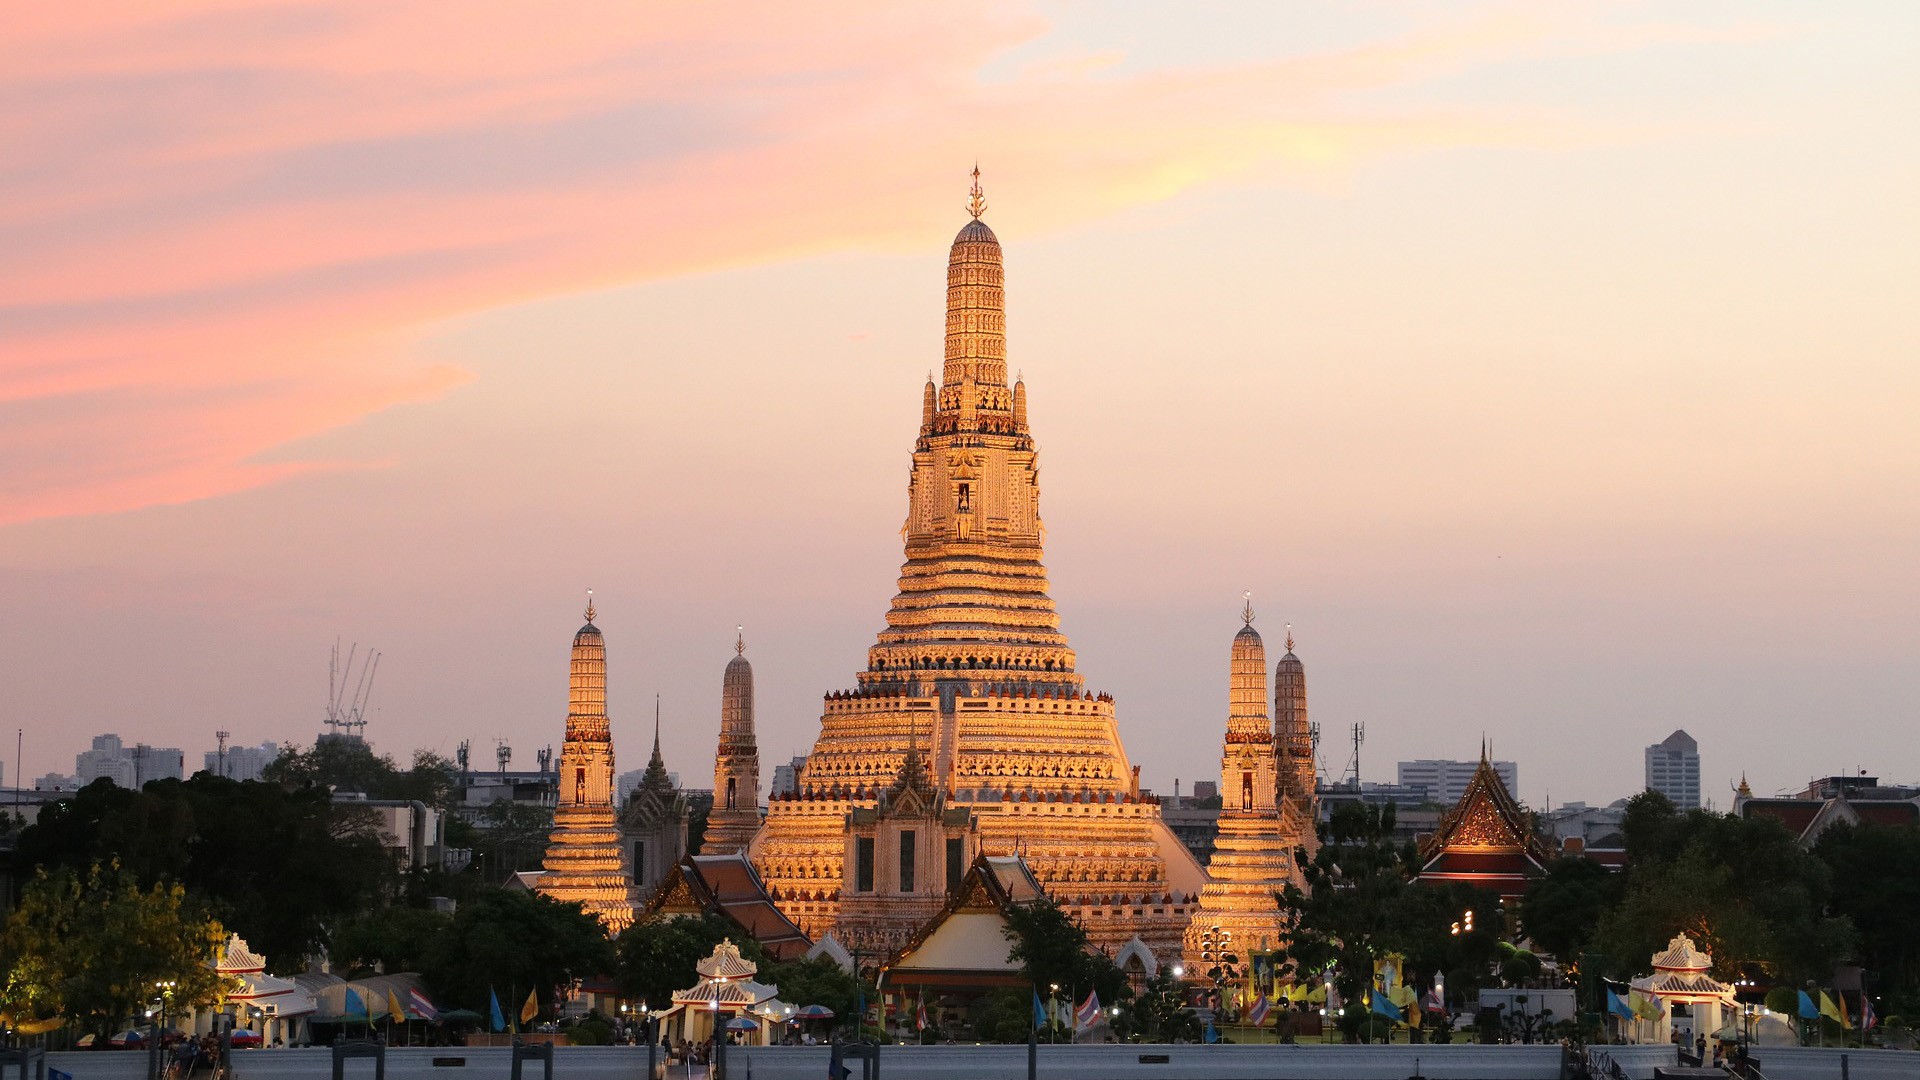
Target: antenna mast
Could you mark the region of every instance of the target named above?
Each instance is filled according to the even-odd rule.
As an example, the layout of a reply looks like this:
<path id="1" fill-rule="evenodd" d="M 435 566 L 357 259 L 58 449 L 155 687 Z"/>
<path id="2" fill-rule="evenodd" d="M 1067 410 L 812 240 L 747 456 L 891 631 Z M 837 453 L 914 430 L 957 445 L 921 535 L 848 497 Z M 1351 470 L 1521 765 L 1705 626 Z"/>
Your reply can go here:
<path id="1" fill-rule="evenodd" d="M 1364 741 L 1365 733 L 1365 727 L 1364 722 L 1357 722 L 1352 725 L 1352 735 L 1353 755 L 1349 766 L 1354 784 L 1357 788 L 1360 782 L 1361 747 Z"/>

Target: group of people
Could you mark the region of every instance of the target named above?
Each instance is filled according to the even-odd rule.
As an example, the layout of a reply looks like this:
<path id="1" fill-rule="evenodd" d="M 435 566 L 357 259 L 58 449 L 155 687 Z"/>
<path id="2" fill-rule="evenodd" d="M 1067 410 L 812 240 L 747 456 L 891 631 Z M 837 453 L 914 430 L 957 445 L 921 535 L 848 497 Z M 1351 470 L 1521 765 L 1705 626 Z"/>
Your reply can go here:
<path id="1" fill-rule="evenodd" d="M 223 1080 L 227 1073 L 219 1037 L 213 1034 L 207 1034 L 197 1038 L 189 1036 L 182 1039 L 174 1046 L 166 1074 L 168 1080 L 193 1080 L 199 1070 L 204 1069 L 210 1080 Z"/>

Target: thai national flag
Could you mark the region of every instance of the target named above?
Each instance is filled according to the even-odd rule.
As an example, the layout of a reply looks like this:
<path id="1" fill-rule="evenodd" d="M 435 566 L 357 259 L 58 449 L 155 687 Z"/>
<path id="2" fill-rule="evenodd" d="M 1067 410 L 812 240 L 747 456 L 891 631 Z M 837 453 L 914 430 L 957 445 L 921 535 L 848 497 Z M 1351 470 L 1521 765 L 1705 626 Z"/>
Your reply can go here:
<path id="1" fill-rule="evenodd" d="M 1861 996 L 1860 1028 L 1863 1032 L 1872 1029 L 1878 1022 L 1869 997 L 1863 992 Z"/>
<path id="2" fill-rule="evenodd" d="M 1090 991 L 1088 998 L 1081 1003 L 1076 1011 L 1075 1018 L 1075 1030 L 1086 1030 L 1092 1028 L 1098 1021 L 1101 1010 L 1100 1002 L 1096 992 Z"/>
<path id="3" fill-rule="evenodd" d="M 437 1019 L 437 1009 L 423 991 L 417 987 L 409 990 L 408 1001 L 408 1007 L 415 1017 L 430 1021 Z"/>
<path id="4" fill-rule="evenodd" d="M 1248 1016 L 1249 1022 L 1256 1027 L 1264 1025 L 1270 1010 L 1270 1001 L 1263 992 L 1255 1001 L 1251 1007 Z"/>

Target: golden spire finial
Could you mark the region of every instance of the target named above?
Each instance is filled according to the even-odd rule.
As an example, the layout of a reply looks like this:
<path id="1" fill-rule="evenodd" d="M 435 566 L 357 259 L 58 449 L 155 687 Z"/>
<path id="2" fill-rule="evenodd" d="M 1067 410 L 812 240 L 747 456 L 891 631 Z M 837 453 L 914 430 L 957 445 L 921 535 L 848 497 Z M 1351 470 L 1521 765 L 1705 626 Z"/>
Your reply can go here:
<path id="1" fill-rule="evenodd" d="M 736 630 L 737 630 L 736 653 L 743 656 L 744 652 L 744 630 L 743 625 L 737 625 Z"/>
<path id="2" fill-rule="evenodd" d="M 1250 627 L 1255 618 L 1255 614 L 1251 604 L 1251 593 L 1248 591 L 1243 594 L 1245 603 L 1242 614 L 1245 624 Z"/>
<path id="3" fill-rule="evenodd" d="M 596 610 L 593 599 L 593 589 L 586 589 L 587 601 L 587 605 L 585 611 L 585 617 L 587 622 L 591 624 L 595 618 Z"/>
<path id="4" fill-rule="evenodd" d="M 1294 640 L 1291 631 L 1291 622 L 1285 624 L 1286 631 L 1285 647 L 1287 652 L 1292 653 L 1294 646 Z"/>
<path id="5" fill-rule="evenodd" d="M 976 162 L 971 174 L 973 181 L 970 191 L 970 196 L 967 208 L 972 217 L 977 220 L 982 216 L 987 206 L 979 180 L 981 173 Z"/>

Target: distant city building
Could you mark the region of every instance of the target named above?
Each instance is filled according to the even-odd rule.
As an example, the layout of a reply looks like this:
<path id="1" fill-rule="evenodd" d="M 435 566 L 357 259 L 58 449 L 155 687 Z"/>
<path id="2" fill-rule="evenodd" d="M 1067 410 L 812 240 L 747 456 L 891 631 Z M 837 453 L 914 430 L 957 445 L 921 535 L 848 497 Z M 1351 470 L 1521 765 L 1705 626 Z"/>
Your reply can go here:
<path id="1" fill-rule="evenodd" d="M 382 845 L 403 871 L 432 868 L 456 872 L 467 867 L 472 851 L 465 849 L 450 849 L 445 846 L 444 821 L 442 813 L 411 800 L 376 800 L 359 793 L 336 792 L 331 799 L 335 805 L 361 807 L 371 811 L 378 823 L 378 832 Z"/>
<path id="2" fill-rule="evenodd" d="M 1423 759 L 1398 762 L 1397 777 L 1399 786 L 1425 788 L 1427 801 L 1449 807 L 1459 802 L 1479 766 L 1477 761 Z M 1492 761 L 1491 765 L 1509 791 L 1518 790 L 1517 765 L 1511 761 Z"/>
<path id="3" fill-rule="evenodd" d="M 79 785 L 77 776 L 49 772 L 34 781 L 34 791 L 73 791 L 78 789 Z"/>
<path id="4" fill-rule="evenodd" d="M 773 772 L 770 794 L 770 798 L 791 797 L 799 792 L 798 776 L 808 760 L 805 756 L 794 756 L 788 764 L 776 765 Z"/>
<path id="5" fill-rule="evenodd" d="M 1192 800 L 1214 800 L 1219 798 L 1218 782 L 1210 780 L 1197 780 L 1193 787 Z"/>
<path id="6" fill-rule="evenodd" d="M 1395 824 L 1392 835 L 1398 840 L 1417 840 L 1435 831 L 1441 822 L 1443 811 L 1428 797 L 1427 788 L 1369 782 L 1355 784 L 1351 779 L 1318 786 L 1318 820 L 1324 823 L 1330 820 L 1334 811 L 1342 805 L 1361 803 L 1376 806 L 1392 805 L 1395 809 Z"/>
<path id="7" fill-rule="evenodd" d="M 1647 790 L 1659 792 L 1681 810 L 1696 809 L 1701 806 L 1700 765 L 1697 742 L 1683 730 L 1677 730 L 1661 742 L 1647 747 L 1645 751 L 1645 784 Z"/>
<path id="8" fill-rule="evenodd" d="M 118 786 L 136 790 L 155 779 L 183 779 L 184 753 L 178 748 L 153 747 L 142 743 L 127 749 L 118 735 L 109 733 L 93 737 L 91 749 L 76 756 L 76 779 L 82 787 L 104 777 Z"/>
<path id="9" fill-rule="evenodd" d="M 218 750 L 206 751 L 203 756 L 203 771 L 238 781 L 258 781 L 267 767 L 280 756 L 282 749 L 278 744 L 268 741 L 255 746 L 230 746 L 223 753 Z"/>

